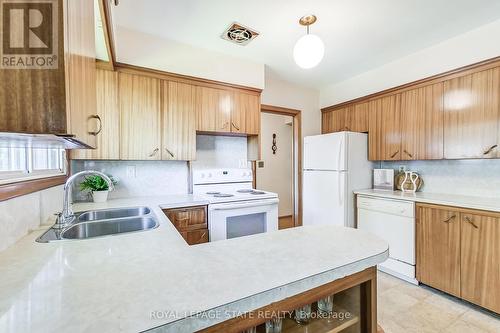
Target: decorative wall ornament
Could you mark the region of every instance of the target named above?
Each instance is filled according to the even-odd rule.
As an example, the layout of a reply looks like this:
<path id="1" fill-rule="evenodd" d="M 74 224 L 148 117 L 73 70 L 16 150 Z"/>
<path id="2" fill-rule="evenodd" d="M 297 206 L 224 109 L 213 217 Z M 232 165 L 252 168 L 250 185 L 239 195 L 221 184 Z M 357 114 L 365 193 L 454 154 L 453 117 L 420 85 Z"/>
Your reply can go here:
<path id="1" fill-rule="evenodd" d="M 276 140 L 276 135 L 274 132 L 273 134 L 272 146 L 271 148 L 273 152 L 273 154 L 276 154 L 277 149 Z"/>

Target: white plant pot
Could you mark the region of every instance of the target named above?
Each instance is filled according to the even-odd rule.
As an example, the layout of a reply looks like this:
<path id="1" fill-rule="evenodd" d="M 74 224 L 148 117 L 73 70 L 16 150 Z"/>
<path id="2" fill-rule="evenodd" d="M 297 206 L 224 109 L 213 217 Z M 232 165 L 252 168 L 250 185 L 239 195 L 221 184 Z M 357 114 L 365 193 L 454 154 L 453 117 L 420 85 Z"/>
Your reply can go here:
<path id="1" fill-rule="evenodd" d="M 97 203 L 106 202 L 107 200 L 109 191 L 108 190 L 105 190 L 101 191 L 92 191 L 93 202 Z"/>

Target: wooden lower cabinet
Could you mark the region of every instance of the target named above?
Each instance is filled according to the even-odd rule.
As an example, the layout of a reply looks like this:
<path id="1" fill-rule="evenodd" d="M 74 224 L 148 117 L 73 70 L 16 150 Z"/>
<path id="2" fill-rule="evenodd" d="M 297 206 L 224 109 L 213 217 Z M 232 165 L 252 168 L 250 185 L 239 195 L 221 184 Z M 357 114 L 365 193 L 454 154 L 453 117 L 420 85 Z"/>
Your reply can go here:
<path id="1" fill-rule="evenodd" d="M 207 220 L 207 206 L 192 206 L 194 207 L 189 207 L 166 209 L 163 210 L 164 213 L 180 233 L 189 245 L 204 243 L 209 241 L 208 225 Z"/>
<path id="2" fill-rule="evenodd" d="M 210 327 L 197 331 L 199 333 L 235 333 L 248 332 L 254 329 L 258 332 L 266 332 L 266 322 L 281 322 L 281 332 L 286 333 L 332 333 L 336 332 L 357 333 L 379 333 L 377 322 L 377 308 L 376 267 L 371 267 L 364 270 L 292 296 L 271 303 Z M 294 319 L 294 309 L 311 305 L 311 320 L 298 324 Z M 333 310 L 330 314 L 318 312 L 318 301 L 333 295 Z"/>
<path id="3" fill-rule="evenodd" d="M 442 290 L 455 296 L 460 296 L 460 227 L 459 212 L 452 210 L 423 206 L 417 206 L 417 263 L 417 280 L 425 284 L 436 288 Z"/>
<path id="4" fill-rule="evenodd" d="M 467 209 L 434 205 L 417 204 L 417 257 L 416 268 L 418 281 L 427 285 L 434 287 L 500 314 L 500 295 L 498 291 L 500 284 L 500 213 L 486 212 Z"/>
<path id="5" fill-rule="evenodd" d="M 201 229 L 197 230 L 189 231 L 179 232 L 189 245 L 193 245 L 197 244 L 206 243 L 209 241 L 209 236 L 208 229 Z"/>
<path id="6" fill-rule="evenodd" d="M 467 213 L 463 212 L 461 218 L 461 297 L 466 300 L 479 305 L 495 312 L 500 313 L 500 214 L 491 215 L 475 213 Z"/>

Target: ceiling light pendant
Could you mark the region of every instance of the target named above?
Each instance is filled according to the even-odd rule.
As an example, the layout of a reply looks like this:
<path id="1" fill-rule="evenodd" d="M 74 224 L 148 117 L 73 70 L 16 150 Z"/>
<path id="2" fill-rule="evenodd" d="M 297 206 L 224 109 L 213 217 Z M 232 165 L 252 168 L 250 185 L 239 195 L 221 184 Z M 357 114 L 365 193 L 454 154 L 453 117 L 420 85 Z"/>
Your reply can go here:
<path id="1" fill-rule="evenodd" d="M 303 17 L 298 21 L 302 26 L 306 26 L 307 30 L 307 34 L 299 39 L 296 43 L 294 47 L 293 54 L 294 59 L 297 65 L 302 68 L 307 69 L 312 68 L 318 65 L 321 61 L 324 55 L 324 45 L 321 39 L 316 35 L 309 33 L 309 26 L 315 23 L 317 19 L 315 15 L 308 15 Z"/>

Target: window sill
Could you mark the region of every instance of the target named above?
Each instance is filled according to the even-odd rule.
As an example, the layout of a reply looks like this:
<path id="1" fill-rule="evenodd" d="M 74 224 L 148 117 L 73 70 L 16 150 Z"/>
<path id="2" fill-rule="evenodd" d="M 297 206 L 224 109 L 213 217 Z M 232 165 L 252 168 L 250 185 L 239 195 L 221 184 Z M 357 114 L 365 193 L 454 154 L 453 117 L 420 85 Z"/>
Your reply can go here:
<path id="1" fill-rule="evenodd" d="M 37 179 L 29 180 L 18 182 L 8 184 L 0 185 L 0 201 L 8 200 L 13 198 L 25 195 L 42 190 L 59 185 L 64 184 L 67 178 L 67 175 L 63 175 L 59 176 L 56 176 Z"/>

